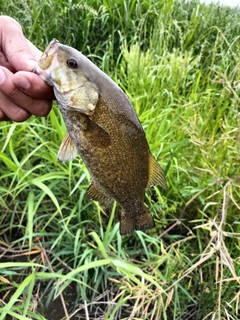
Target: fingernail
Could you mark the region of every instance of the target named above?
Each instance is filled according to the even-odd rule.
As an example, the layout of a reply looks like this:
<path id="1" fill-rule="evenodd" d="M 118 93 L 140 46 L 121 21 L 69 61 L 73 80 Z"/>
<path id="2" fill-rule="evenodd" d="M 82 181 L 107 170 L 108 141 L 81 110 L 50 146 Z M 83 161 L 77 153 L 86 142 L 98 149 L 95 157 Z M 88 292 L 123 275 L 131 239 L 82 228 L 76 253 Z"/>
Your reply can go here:
<path id="1" fill-rule="evenodd" d="M 4 72 L 0 67 L 0 84 L 2 84 L 6 79 L 6 77 Z"/>
<path id="2" fill-rule="evenodd" d="M 17 84 L 18 87 L 24 90 L 26 90 L 30 88 L 30 83 L 26 78 L 22 77 L 23 78 L 20 78 Z"/>

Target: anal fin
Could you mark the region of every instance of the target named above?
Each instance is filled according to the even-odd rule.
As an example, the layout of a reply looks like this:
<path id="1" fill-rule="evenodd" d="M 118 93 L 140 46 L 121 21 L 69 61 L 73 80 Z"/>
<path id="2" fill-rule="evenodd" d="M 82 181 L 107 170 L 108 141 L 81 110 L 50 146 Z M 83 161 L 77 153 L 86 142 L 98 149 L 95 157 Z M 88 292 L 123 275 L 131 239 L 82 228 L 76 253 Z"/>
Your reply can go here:
<path id="1" fill-rule="evenodd" d="M 112 199 L 106 195 L 94 182 L 91 182 L 91 183 L 85 195 L 88 198 L 92 200 L 101 201 L 109 201 Z"/>
<path id="2" fill-rule="evenodd" d="M 149 177 L 147 187 L 156 186 L 154 185 L 159 185 L 164 189 L 166 189 L 166 182 L 165 175 L 163 170 L 159 164 L 151 154 L 149 154 Z"/>

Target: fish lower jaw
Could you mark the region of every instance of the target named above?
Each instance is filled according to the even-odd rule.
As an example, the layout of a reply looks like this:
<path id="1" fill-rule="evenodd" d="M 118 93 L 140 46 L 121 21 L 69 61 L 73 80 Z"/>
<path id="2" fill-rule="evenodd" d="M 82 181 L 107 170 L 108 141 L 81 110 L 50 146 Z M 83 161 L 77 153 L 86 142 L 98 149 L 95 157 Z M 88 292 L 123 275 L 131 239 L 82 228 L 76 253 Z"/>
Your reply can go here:
<path id="1" fill-rule="evenodd" d="M 38 65 L 37 63 L 36 65 L 31 72 L 36 74 L 45 82 L 49 85 L 52 86 L 54 85 L 52 81 L 52 80 L 49 75 L 46 71 L 41 69 Z"/>
<path id="2" fill-rule="evenodd" d="M 85 84 L 80 84 L 82 85 L 79 85 L 75 87 L 75 86 L 72 88 L 68 90 L 66 90 L 64 91 L 62 87 L 62 89 L 58 86 L 57 86 L 59 93 L 63 94 L 61 95 L 66 95 L 73 92 L 78 89 L 83 87 L 84 85 Z"/>
<path id="3" fill-rule="evenodd" d="M 86 108 L 72 107 L 68 105 L 60 103 L 59 104 L 63 110 L 64 109 L 65 111 L 74 112 L 78 112 L 88 116 L 91 116 L 92 115 L 94 110 L 90 110 Z"/>

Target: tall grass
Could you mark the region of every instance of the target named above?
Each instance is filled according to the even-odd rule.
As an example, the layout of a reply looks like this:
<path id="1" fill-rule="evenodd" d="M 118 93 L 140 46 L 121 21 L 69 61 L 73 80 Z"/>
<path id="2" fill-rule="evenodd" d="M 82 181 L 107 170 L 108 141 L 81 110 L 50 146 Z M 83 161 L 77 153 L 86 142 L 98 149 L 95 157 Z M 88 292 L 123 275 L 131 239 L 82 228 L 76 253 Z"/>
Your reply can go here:
<path id="1" fill-rule="evenodd" d="M 239 68 L 239 11 L 214 5 L 206 6 L 196 1 L 75 1 L 17 1 L 0 3 L 0 13 L 13 16 L 22 24 L 25 34 L 32 42 L 43 50 L 53 37 L 64 43 L 78 48 L 114 79 L 129 96 L 143 125 L 152 152 L 164 168 L 167 175 L 168 191 L 162 192 L 156 187 L 146 192 L 146 201 L 156 221 L 156 229 L 121 237 L 119 233 L 119 209 L 115 204 L 104 207 L 83 198 L 89 183 L 89 175 L 80 158 L 68 163 L 58 163 L 56 159 L 57 150 L 66 132 L 63 121 L 55 105 L 47 118 L 32 118 L 22 124 L 2 122 L 0 126 L 0 319 L 230 319 L 238 319 L 240 312 L 239 302 L 240 272 L 239 250 L 240 226 L 240 176 L 239 163 L 240 157 Z"/>

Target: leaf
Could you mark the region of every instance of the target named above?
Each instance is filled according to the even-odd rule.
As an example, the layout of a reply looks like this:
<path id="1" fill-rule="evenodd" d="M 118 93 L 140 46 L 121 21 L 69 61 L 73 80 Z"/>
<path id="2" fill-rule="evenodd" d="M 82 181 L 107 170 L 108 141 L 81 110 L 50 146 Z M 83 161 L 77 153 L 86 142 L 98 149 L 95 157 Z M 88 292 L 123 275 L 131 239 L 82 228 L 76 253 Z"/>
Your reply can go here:
<path id="1" fill-rule="evenodd" d="M 2 276 L 0 276 L 0 281 L 7 284 L 11 284 L 11 282 L 9 280 Z"/>

